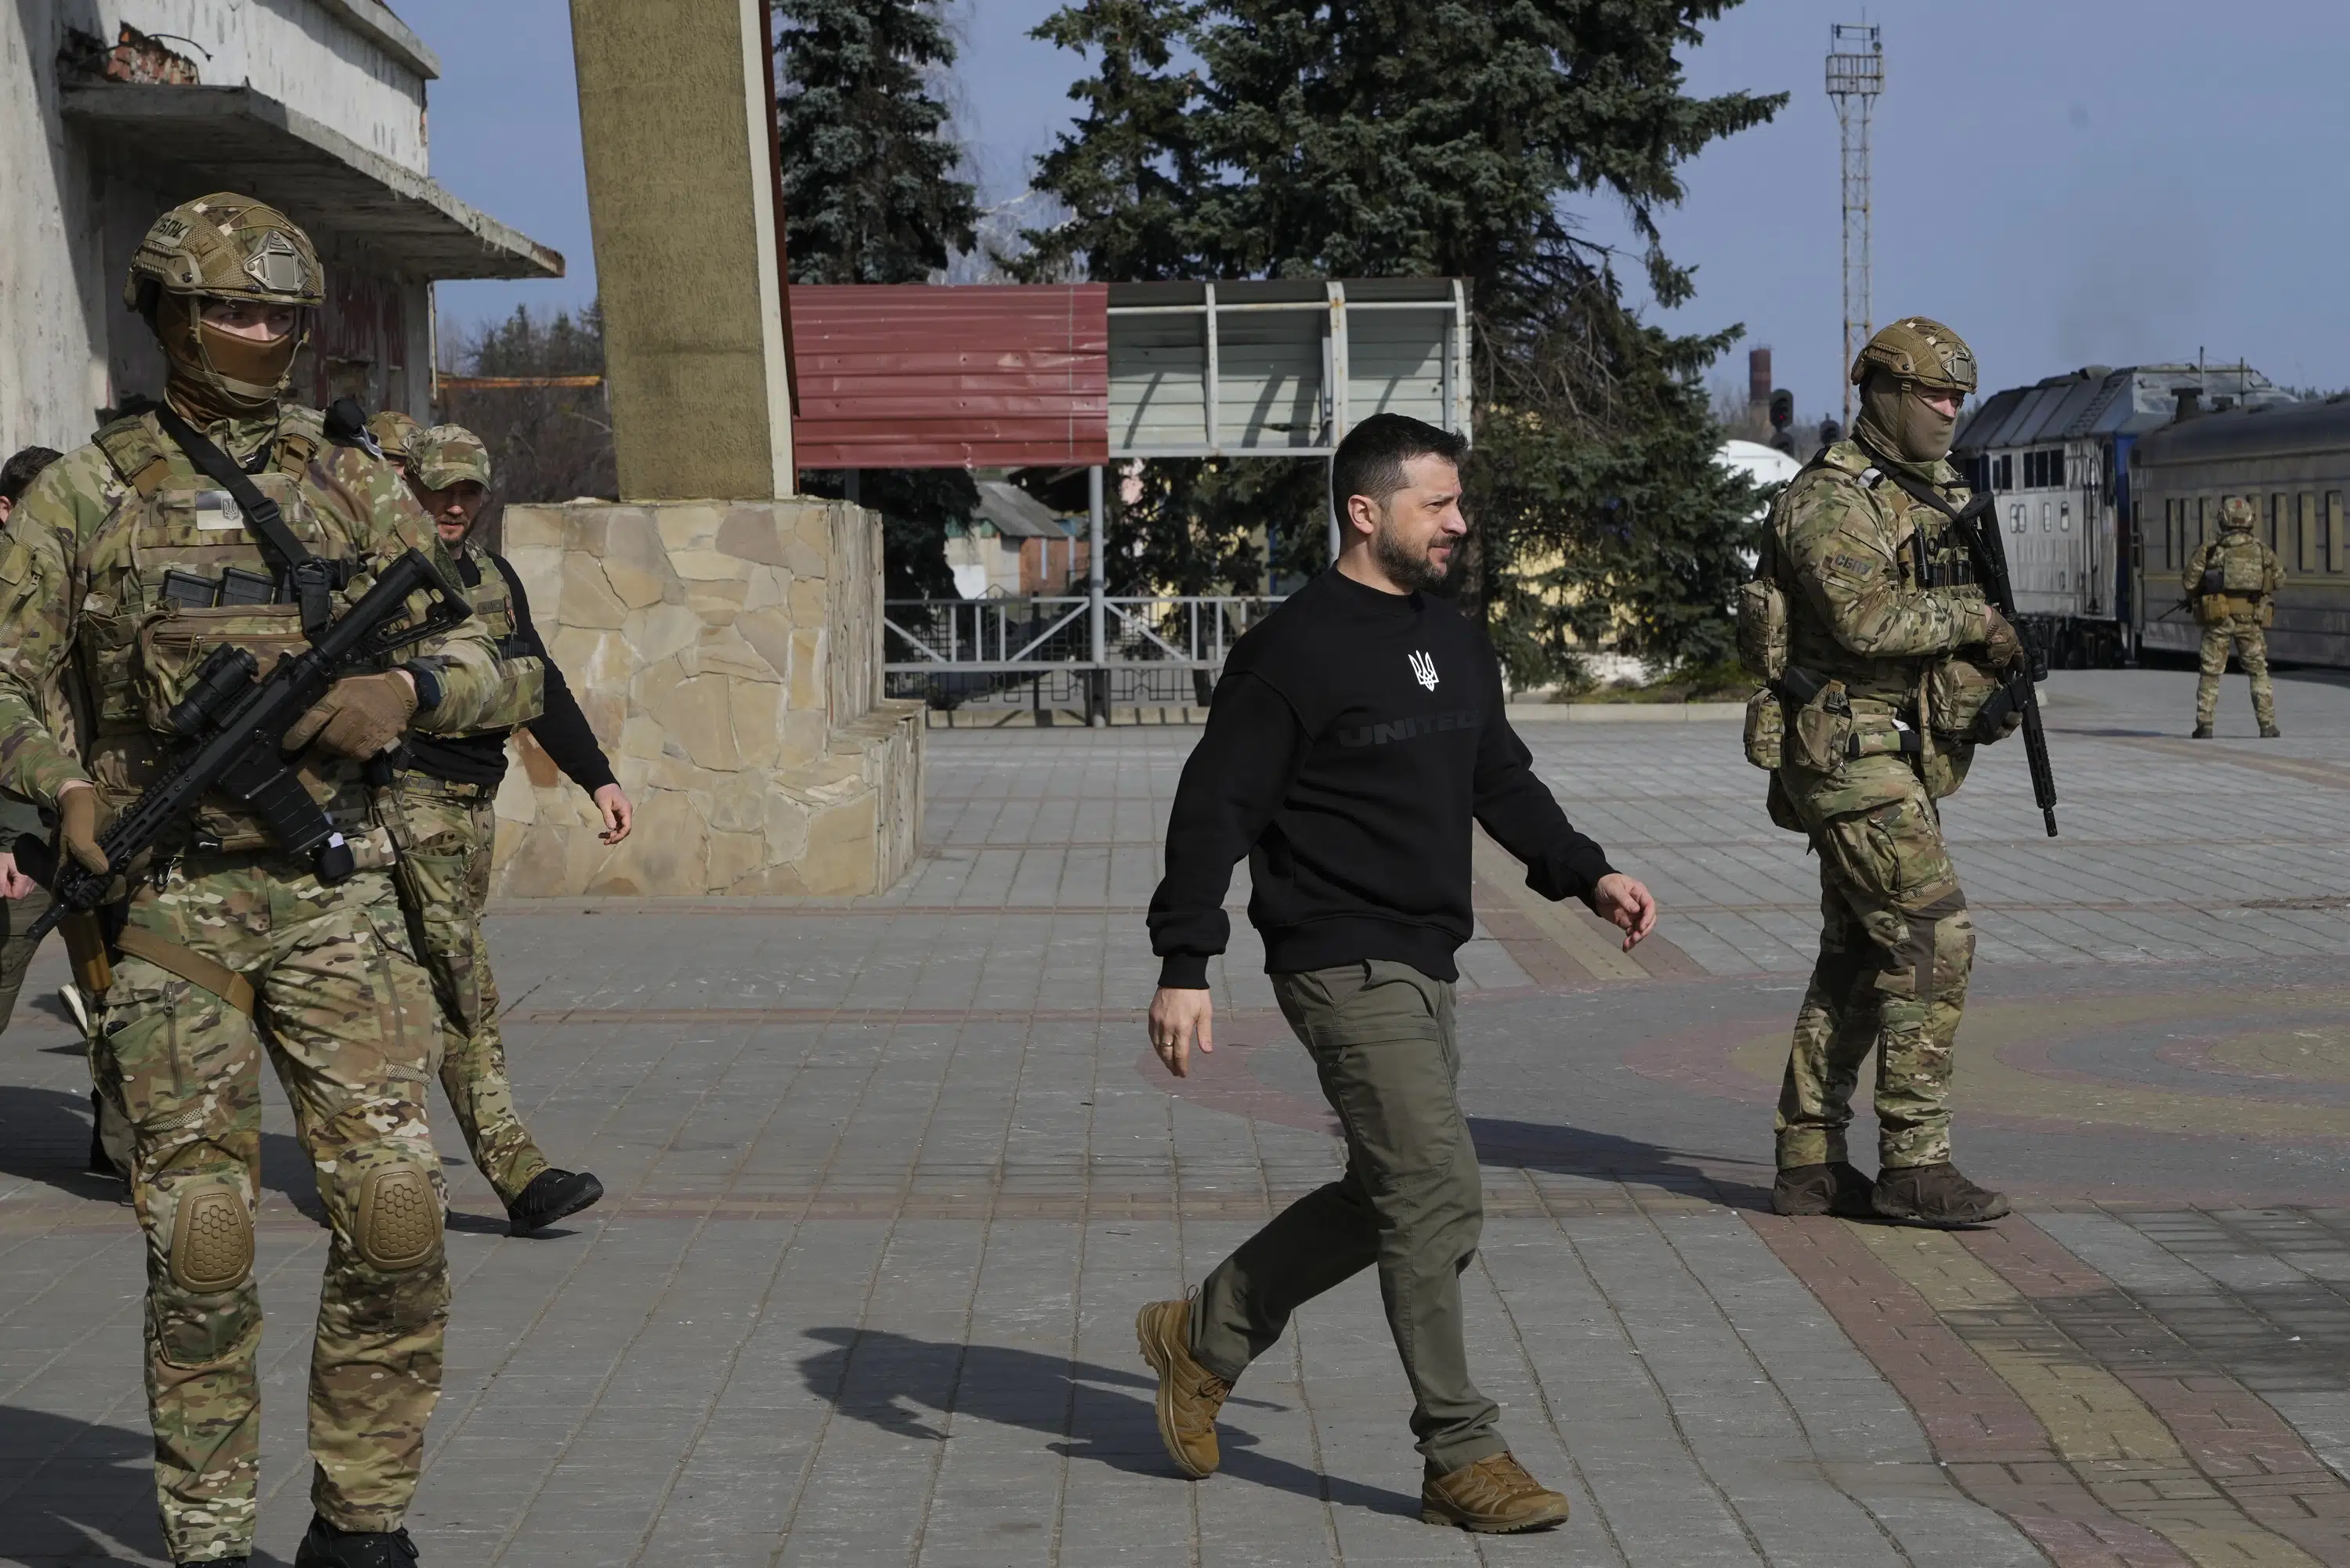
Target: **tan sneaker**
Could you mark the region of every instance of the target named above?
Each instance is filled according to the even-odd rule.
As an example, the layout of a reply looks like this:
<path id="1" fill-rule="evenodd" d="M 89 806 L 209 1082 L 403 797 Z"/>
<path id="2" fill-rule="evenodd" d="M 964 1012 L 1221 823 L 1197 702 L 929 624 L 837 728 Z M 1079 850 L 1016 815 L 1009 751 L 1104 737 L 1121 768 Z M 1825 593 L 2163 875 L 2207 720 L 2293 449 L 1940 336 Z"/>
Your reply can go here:
<path id="1" fill-rule="evenodd" d="M 1137 1331 L 1141 1355 L 1159 1377 L 1156 1406 L 1159 1431 L 1170 1458 L 1187 1479 L 1201 1480 L 1215 1472 L 1221 1459 L 1214 1422 L 1232 1386 L 1194 1362 L 1188 1348 L 1191 1302 L 1184 1299 L 1147 1303 L 1138 1314 Z"/>
<path id="2" fill-rule="evenodd" d="M 1421 1520 L 1430 1524 L 1452 1524 L 1472 1532 L 1487 1533 L 1514 1533 L 1553 1527 L 1568 1518 L 1569 1505 L 1566 1496 L 1542 1486 L 1506 1451 L 1423 1480 Z"/>

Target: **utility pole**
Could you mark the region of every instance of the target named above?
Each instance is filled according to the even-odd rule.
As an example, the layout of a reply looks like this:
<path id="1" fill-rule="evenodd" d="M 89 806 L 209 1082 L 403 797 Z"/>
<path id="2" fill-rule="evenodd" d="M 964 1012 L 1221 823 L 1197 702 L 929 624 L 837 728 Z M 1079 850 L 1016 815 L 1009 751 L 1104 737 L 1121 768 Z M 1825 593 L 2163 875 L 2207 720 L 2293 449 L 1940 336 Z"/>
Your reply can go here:
<path id="1" fill-rule="evenodd" d="M 1841 156 L 1844 341 L 1843 367 L 1848 369 L 1873 332 L 1870 275 L 1870 126 L 1876 100 L 1883 88 L 1884 72 L 1880 29 L 1875 25 L 1832 24 L 1831 49 L 1826 57 L 1826 90 L 1835 107 L 1840 127 Z M 1847 382 L 1845 388 L 1845 428 L 1848 432 L 1853 423 L 1855 389 Z"/>

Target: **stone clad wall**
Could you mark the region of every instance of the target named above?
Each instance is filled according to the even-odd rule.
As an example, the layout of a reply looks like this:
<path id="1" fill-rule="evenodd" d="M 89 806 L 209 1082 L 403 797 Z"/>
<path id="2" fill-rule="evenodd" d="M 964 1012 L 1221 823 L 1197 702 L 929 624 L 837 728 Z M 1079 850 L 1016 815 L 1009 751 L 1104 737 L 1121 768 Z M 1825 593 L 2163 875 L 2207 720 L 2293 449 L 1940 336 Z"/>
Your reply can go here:
<path id="1" fill-rule="evenodd" d="M 611 849 L 599 843 L 595 808 L 525 735 L 498 800 L 494 891 L 505 895 L 844 895 L 879 892 L 904 872 L 920 841 L 921 732 L 920 705 L 879 699 L 881 582 L 879 516 L 843 503 L 798 498 L 770 502 L 581 503 L 508 507 L 504 519 L 504 553 L 519 575 L 537 625 L 639 810 L 631 839 Z"/>

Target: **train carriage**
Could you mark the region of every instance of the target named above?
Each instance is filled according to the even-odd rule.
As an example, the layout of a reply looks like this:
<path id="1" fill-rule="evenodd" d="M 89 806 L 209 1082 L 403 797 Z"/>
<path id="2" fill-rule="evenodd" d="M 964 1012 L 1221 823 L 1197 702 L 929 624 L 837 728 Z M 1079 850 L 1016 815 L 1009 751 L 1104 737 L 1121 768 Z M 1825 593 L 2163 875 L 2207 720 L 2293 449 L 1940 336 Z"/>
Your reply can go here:
<path id="1" fill-rule="evenodd" d="M 2350 394 L 2321 400 L 2234 408 L 2176 421 L 2139 440 L 2130 456 L 2129 476 L 2139 549 L 2136 554 L 2139 637 L 2145 648 L 2191 652 L 2199 643 L 2199 630 L 2182 599 L 2179 578 L 2195 549 L 2218 533 L 2220 503 L 2230 495 L 2243 495 L 2254 505 L 2256 534 L 2275 550 L 2287 576 L 2267 640 L 2272 658 L 2297 663 L 2350 668 L 2350 557 L 2345 557 L 2345 498 L 2350 492 Z"/>
<path id="2" fill-rule="evenodd" d="M 2158 364 L 2116 369 L 2094 366 L 1991 395 L 1960 424 L 1953 454 L 1974 491 L 1994 493 L 2023 631 L 2054 665 L 2065 667 L 2114 665 L 2134 656 L 2146 620 L 2177 598 L 2174 593 L 2149 605 L 2137 547 L 2143 510 L 2133 458 L 2141 443 L 2177 421 L 2182 407 L 2211 406 L 2238 410 L 2290 402 L 2290 397 L 2244 365 Z"/>

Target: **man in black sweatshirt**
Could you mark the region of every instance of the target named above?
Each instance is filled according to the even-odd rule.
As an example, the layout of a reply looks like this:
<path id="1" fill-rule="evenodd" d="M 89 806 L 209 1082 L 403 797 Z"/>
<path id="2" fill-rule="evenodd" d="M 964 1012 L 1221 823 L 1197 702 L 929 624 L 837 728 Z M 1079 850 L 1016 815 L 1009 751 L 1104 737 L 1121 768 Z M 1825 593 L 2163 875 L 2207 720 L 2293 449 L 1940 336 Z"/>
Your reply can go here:
<path id="1" fill-rule="evenodd" d="M 400 855 L 393 872 L 411 932 L 442 1005 L 444 1046 L 439 1074 L 472 1155 L 508 1210 L 511 1234 L 528 1235 L 596 1202 L 604 1191 L 595 1175 L 554 1168 L 532 1138 L 515 1105 L 496 1020 L 498 1000 L 482 926 L 495 829 L 494 800 L 506 771 L 509 728 L 453 736 L 411 735 L 386 806 Z M 617 845 L 631 829 L 632 809 L 567 684 L 538 636 L 517 576 L 506 562 L 473 541 L 472 531 L 487 501 L 491 470 L 484 443 L 462 426 L 441 425 L 409 434 L 405 476 L 449 549 L 473 607 L 499 638 L 503 654 L 544 670 L 544 710 L 526 724 L 533 738 L 565 774 L 588 792 L 603 820 L 602 842 Z"/>
<path id="2" fill-rule="evenodd" d="M 1340 559 L 1237 641 L 1216 690 L 1205 733 L 1186 764 L 1170 820 L 1165 873 L 1148 918 L 1162 975 L 1148 1017 L 1151 1044 L 1173 1074 L 1185 1076 L 1191 1043 L 1212 1051 L 1208 966 L 1230 935 L 1222 903 L 1235 860 L 1250 858 L 1251 908 L 1283 1012 L 1309 1053 L 1345 1134 L 1349 1161 L 1342 1178 L 1294 1204 L 1211 1272 L 1194 1298 L 1148 1304 L 1137 1318 L 1142 1352 L 1160 1378 L 1157 1405 L 1161 1438 L 1180 1471 L 1200 1480 L 1219 1463 L 1214 1418 L 1233 1381 L 1279 1337 L 1295 1308 L 1368 1266 L 1377 1266 L 1390 1328 L 1416 1397 L 1411 1426 L 1425 1460 L 1423 1519 L 1494 1533 L 1543 1528 L 1566 1517 L 1566 1498 L 1538 1484 L 1512 1457 L 1467 1369 L 1460 1274 L 1472 1262 L 1482 1218 L 1477 1155 L 1458 1100 L 1452 986 L 1456 949 L 1471 936 L 1471 822 L 1528 865 L 1528 884 L 1550 898 L 1579 898 L 1638 943 L 1655 925 L 1655 900 L 1568 823 L 1506 722 L 1499 662 L 1482 634 L 1432 593 L 1467 527 L 1460 511 L 1461 440 L 1419 421 L 1382 413 L 1355 428 L 1332 458 L 1332 494 L 1346 531 Z"/>

